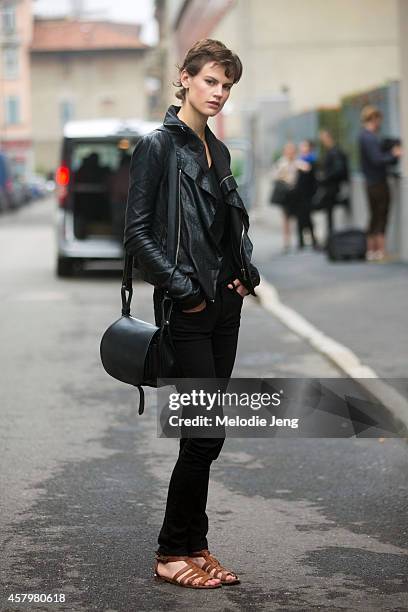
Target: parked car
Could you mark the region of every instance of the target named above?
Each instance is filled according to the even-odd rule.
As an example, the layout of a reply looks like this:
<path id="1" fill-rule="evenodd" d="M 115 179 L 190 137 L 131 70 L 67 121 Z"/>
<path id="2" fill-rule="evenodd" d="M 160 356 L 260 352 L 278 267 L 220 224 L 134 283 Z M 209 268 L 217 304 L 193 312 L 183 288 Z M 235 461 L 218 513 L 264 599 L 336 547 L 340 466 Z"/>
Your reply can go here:
<path id="1" fill-rule="evenodd" d="M 9 159 L 5 153 L 0 152 L 0 211 L 5 210 L 16 210 L 33 199 L 32 193 L 29 181 L 14 167 L 13 162 Z"/>
<path id="2" fill-rule="evenodd" d="M 8 189 L 10 205 L 10 209 L 17 209 L 30 201 L 31 195 L 28 188 L 28 184 L 20 177 L 16 175 L 9 178 Z"/>
<path id="3" fill-rule="evenodd" d="M 53 193 L 56 187 L 56 184 L 54 180 L 47 179 L 45 185 L 46 193 L 48 194 Z"/>
<path id="4" fill-rule="evenodd" d="M 72 121 L 65 123 L 61 154 L 61 162 L 56 172 L 56 181 L 58 202 L 57 221 L 57 250 L 56 273 L 60 277 L 72 275 L 77 267 L 88 261 L 121 260 L 123 256 L 123 237 L 124 219 L 127 195 L 130 157 L 137 140 L 144 134 L 149 132 L 160 124 L 135 119 L 124 121 L 117 119 L 100 119 L 84 121 Z"/>
<path id="5" fill-rule="evenodd" d="M 8 159 L 4 153 L 0 152 L 0 212 L 5 211 L 10 208 L 10 192 L 11 188 L 10 179 L 10 175 Z"/>
<path id="6" fill-rule="evenodd" d="M 46 179 L 42 176 L 37 174 L 30 177 L 27 182 L 27 187 L 30 195 L 30 199 L 35 200 L 43 198 L 48 192 Z"/>

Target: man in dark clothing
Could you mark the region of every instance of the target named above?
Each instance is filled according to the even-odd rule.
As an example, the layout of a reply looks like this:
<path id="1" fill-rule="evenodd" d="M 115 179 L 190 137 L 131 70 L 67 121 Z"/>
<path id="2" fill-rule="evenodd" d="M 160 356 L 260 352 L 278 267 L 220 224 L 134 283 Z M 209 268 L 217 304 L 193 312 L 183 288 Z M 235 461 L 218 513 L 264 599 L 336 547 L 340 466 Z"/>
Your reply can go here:
<path id="1" fill-rule="evenodd" d="M 326 152 L 323 163 L 322 172 L 322 176 L 319 182 L 322 189 L 322 199 L 320 203 L 322 209 L 326 210 L 327 220 L 327 239 L 333 231 L 333 211 L 338 199 L 342 183 L 347 182 L 349 178 L 347 158 L 345 154 L 336 144 L 331 133 L 327 130 L 321 130 L 319 134 L 320 141 Z"/>
<path id="2" fill-rule="evenodd" d="M 385 256 L 385 234 L 390 202 L 390 192 L 387 177 L 387 166 L 394 163 L 402 154 L 401 146 L 395 145 L 390 152 L 384 152 L 377 134 L 382 124 L 382 113 L 374 106 L 369 105 L 363 108 L 361 115 L 363 127 L 359 137 L 361 169 L 365 178 L 367 195 L 370 209 L 370 220 L 367 239 L 367 260 L 383 260 Z"/>
<path id="3" fill-rule="evenodd" d="M 304 248 L 304 230 L 308 231 L 310 235 L 314 249 L 319 249 L 319 245 L 315 236 L 313 223 L 311 215 L 312 209 L 312 200 L 317 188 L 316 172 L 315 171 L 317 158 L 314 149 L 314 142 L 307 140 L 303 140 L 299 145 L 298 173 L 294 196 L 296 200 L 296 209 L 298 229 L 298 238 L 299 242 L 298 246 L 299 250 Z"/>

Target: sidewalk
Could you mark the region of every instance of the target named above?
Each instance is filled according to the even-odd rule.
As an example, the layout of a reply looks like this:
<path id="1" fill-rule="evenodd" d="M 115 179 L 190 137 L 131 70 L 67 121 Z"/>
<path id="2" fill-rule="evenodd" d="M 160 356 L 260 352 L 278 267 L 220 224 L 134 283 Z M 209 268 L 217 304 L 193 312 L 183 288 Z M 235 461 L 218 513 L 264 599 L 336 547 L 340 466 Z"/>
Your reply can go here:
<path id="1" fill-rule="evenodd" d="M 367 365 L 383 378 L 402 378 L 407 376 L 406 362 L 408 351 L 408 265 L 400 263 L 388 263 L 384 264 L 360 262 L 330 263 L 324 253 L 317 253 L 306 248 L 302 253 L 295 249 L 288 255 L 281 254 L 282 242 L 280 231 L 280 211 L 274 206 L 252 215 L 250 233 L 254 248 L 253 258 L 264 278 L 276 288 L 282 302 L 295 310 L 321 331 L 348 347 Z"/>

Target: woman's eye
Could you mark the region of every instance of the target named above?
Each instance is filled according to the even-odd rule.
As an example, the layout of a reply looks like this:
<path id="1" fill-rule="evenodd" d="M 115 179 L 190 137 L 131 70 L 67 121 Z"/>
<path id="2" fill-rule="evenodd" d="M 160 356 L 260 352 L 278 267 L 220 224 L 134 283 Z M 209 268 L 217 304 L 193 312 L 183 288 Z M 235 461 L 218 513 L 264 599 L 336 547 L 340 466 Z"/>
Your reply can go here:
<path id="1" fill-rule="evenodd" d="M 216 84 L 214 83 L 216 82 L 210 79 L 205 79 L 205 80 L 208 84 L 212 85 Z M 228 91 L 232 90 L 231 89 L 231 85 L 225 85 L 222 87 Z"/>

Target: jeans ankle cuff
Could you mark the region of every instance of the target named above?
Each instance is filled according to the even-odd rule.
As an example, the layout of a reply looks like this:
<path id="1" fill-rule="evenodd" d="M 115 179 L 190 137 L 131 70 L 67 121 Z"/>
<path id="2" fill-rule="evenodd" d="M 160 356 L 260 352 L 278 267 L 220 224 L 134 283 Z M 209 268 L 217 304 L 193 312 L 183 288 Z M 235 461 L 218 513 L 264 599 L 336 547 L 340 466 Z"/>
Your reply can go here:
<path id="1" fill-rule="evenodd" d="M 188 556 L 189 552 L 191 552 L 186 549 L 187 548 L 171 549 L 166 548 L 160 547 L 155 551 L 157 555 L 170 556 Z"/>
<path id="2" fill-rule="evenodd" d="M 188 551 L 190 553 L 199 552 L 197 551 L 208 549 L 208 543 L 206 542 L 200 542 L 202 543 L 198 543 L 191 546 L 189 546 Z"/>

